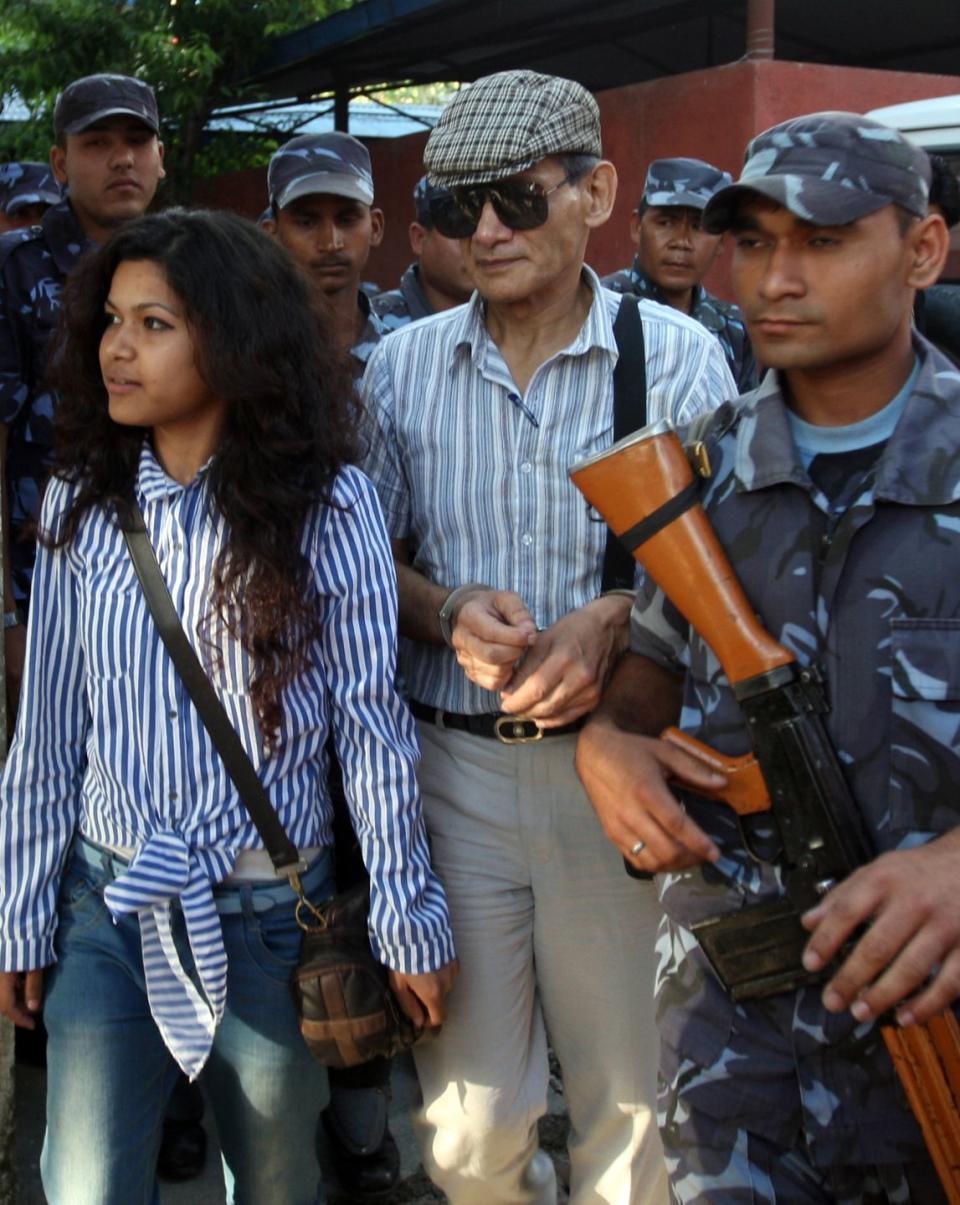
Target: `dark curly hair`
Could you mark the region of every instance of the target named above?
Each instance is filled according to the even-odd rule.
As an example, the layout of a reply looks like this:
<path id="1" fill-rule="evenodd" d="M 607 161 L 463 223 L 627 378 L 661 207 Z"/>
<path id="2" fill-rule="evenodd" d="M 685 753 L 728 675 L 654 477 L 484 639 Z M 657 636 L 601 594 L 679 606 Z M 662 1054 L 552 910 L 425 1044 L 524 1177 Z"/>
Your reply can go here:
<path id="1" fill-rule="evenodd" d="M 208 489 L 227 526 L 227 538 L 214 566 L 210 607 L 198 634 L 207 648 L 213 649 L 216 631 L 225 628 L 252 657 L 253 668 L 248 686 L 267 748 L 275 745 L 281 721 L 281 696 L 285 686 L 310 665 L 309 646 L 318 634 L 319 610 L 311 570 L 301 552 L 302 529 L 310 507 L 331 501 L 331 487 L 340 467 L 354 459 L 358 414 L 351 375 L 310 284 L 279 245 L 252 224 L 226 212 L 173 209 L 125 225 L 102 249 L 80 263 L 66 286 L 51 378 L 61 395 L 55 418 L 55 473 L 78 486 L 58 531 L 39 534 L 48 547 L 70 544 L 85 513 L 96 506 L 108 510 L 132 493 L 145 429 L 120 425 L 111 420 L 99 363 L 99 344 L 107 322 L 104 307 L 116 268 L 124 261 L 151 261 L 159 267 L 182 304 L 194 345 L 198 371 L 213 394 L 227 402 L 222 438 L 208 469 Z"/>

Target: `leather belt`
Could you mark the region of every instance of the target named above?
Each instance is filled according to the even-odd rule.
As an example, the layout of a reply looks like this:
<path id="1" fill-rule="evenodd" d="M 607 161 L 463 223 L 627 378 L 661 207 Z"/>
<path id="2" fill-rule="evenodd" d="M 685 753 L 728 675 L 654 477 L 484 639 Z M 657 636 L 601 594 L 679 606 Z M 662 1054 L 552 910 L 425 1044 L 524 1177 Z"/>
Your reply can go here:
<path id="1" fill-rule="evenodd" d="M 418 719 L 446 729 L 463 731 L 473 735 L 496 739 L 506 744 L 519 744 L 532 743 L 545 738 L 576 733 L 583 727 L 584 719 L 578 719 L 570 724 L 558 727 L 542 727 L 536 719 L 502 713 L 485 713 L 470 715 L 451 712 L 413 700 L 408 703 L 412 714 Z"/>

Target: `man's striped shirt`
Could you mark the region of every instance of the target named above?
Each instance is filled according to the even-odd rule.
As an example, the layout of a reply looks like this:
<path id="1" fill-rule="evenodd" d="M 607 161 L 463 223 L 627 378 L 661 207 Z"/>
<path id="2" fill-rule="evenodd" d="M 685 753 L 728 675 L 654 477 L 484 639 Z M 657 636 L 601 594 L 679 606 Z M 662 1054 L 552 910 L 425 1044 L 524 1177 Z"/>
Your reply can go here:
<path id="1" fill-rule="evenodd" d="M 365 468 L 377 487 L 392 538 L 409 540 L 414 567 L 431 581 L 452 587 L 474 581 L 520 594 L 542 629 L 599 595 L 606 530 L 568 479 L 567 467 L 613 442 L 613 370 L 618 356 L 612 326 L 622 298 L 602 288 L 593 272 L 585 267 L 584 278 L 594 294 L 588 315 L 576 338 L 537 369 L 523 395 L 517 390 L 499 349 L 486 330 L 482 298 L 393 332 L 372 354 L 362 385 L 371 424 Z M 718 341 L 698 323 L 668 307 L 641 300 L 647 376 L 647 422 L 667 419 L 678 425 L 738 394 Z M 497 695 L 469 682 L 446 646 L 401 642 L 404 681 L 413 699 L 459 713 L 498 712 Z"/>

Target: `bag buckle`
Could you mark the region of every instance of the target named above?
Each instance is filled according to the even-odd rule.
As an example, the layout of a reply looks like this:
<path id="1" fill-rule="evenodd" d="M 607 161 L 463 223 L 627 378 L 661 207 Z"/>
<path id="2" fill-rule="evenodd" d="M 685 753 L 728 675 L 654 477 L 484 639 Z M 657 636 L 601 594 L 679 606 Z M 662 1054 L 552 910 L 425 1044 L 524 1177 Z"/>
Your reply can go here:
<path id="1" fill-rule="evenodd" d="M 295 908 L 295 918 L 298 925 L 304 932 L 319 932 L 327 928 L 327 920 L 323 912 L 306 897 L 298 874 L 299 866 L 286 871 L 289 883 L 298 898 Z"/>
<path id="2" fill-rule="evenodd" d="M 498 740 L 507 745 L 532 743 L 543 739 L 544 730 L 536 719 L 521 716 L 501 715 L 494 722 L 494 732 Z"/>

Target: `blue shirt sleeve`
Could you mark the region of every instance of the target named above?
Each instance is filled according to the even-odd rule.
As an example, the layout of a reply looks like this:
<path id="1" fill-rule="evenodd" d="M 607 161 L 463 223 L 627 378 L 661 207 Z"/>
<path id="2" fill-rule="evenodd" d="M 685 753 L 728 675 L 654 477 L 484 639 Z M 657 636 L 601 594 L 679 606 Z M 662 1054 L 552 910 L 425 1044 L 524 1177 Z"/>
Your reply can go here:
<path id="1" fill-rule="evenodd" d="M 24 677 L 14 737 L 0 787 L 0 970 L 32 970 L 54 962 L 53 943 L 60 872 L 77 824 L 79 793 L 86 762 L 86 742 L 90 721 L 85 682 L 84 656 L 77 635 L 79 620 L 75 579 L 66 550 L 39 547 L 28 627 Z M 55 529 L 68 504 L 71 487 L 54 478 L 47 489 L 40 520 L 43 530 Z"/>
<path id="2" fill-rule="evenodd" d="M 406 973 L 438 970 L 455 956 L 446 899 L 431 866 L 415 771 L 419 753 L 412 716 L 396 690 L 397 597 L 394 564 L 373 484 L 357 469 L 347 469 L 340 475 L 333 504 L 327 508 L 315 567 L 322 604 L 324 670 L 332 703 L 332 727 L 337 755 L 343 768 L 346 797 L 371 883 L 370 929 L 373 949 L 383 963 Z"/>

